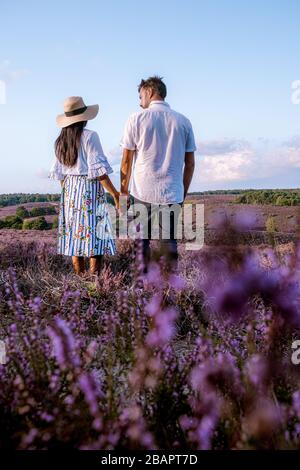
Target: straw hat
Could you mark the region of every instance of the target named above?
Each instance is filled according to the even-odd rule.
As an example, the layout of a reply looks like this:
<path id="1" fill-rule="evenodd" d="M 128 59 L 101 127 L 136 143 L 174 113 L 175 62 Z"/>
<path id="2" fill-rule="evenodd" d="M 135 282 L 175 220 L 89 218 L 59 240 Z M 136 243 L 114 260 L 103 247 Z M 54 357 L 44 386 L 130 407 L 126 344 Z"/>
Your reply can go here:
<path id="1" fill-rule="evenodd" d="M 64 102 L 64 114 L 57 115 L 56 121 L 59 127 L 63 128 L 77 122 L 86 121 L 93 119 L 97 116 L 99 109 L 99 105 L 94 105 L 86 106 L 82 98 L 78 96 L 73 96 L 68 98 Z"/>

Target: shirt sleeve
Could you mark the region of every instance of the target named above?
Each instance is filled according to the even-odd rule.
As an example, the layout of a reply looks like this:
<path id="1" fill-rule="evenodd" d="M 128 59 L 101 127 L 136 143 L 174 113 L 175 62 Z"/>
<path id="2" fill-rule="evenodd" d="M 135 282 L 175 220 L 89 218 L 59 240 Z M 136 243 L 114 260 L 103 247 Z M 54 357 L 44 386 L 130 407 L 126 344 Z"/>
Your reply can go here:
<path id="1" fill-rule="evenodd" d="M 103 151 L 97 132 L 93 132 L 88 139 L 86 145 L 87 158 L 88 174 L 88 178 L 91 179 L 96 178 L 103 175 L 113 173 L 113 170 L 110 165 Z"/>
<path id="2" fill-rule="evenodd" d="M 63 180 L 65 176 L 63 173 L 63 166 L 57 158 L 56 156 L 55 159 L 51 167 L 49 172 L 48 177 L 54 180 Z"/>
<path id="3" fill-rule="evenodd" d="M 133 116 L 130 116 L 127 121 L 125 125 L 123 136 L 121 141 L 120 144 L 122 148 L 130 150 L 136 150 L 136 142 L 134 129 L 133 122 Z"/>
<path id="4" fill-rule="evenodd" d="M 196 148 L 194 135 L 192 126 L 189 120 L 188 122 L 187 134 L 186 139 L 186 147 L 185 152 L 192 152 L 196 151 Z"/>

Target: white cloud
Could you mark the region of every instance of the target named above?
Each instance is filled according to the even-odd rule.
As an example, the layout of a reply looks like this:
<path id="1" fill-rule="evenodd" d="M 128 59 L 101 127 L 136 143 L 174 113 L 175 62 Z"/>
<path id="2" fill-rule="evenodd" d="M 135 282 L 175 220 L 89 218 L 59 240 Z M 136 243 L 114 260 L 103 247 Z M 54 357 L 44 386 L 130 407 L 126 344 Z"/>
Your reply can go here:
<path id="1" fill-rule="evenodd" d="M 44 168 L 39 168 L 36 172 L 35 176 L 39 177 L 37 178 L 41 178 L 43 179 L 48 178 L 49 172 L 50 171 L 48 171 Z"/>
<path id="2" fill-rule="evenodd" d="M 196 167 L 192 185 L 192 190 L 197 191 L 204 187 L 213 187 L 214 183 L 219 186 L 223 183 L 230 184 L 231 182 L 237 187 L 239 181 L 242 186 L 246 186 L 248 181 L 255 181 L 266 180 L 283 176 L 288 181 L 289 177 L 295 177 L 295 169 L 300 168 L 300 136 L 296 136 L 286 142 L 278 143 L 267 139 L 259 138 L 256 142 L 252 143 L 243 140 L 227 139 L 223 139 L 203 142 L 199 144 L 197 148 Z M 281 185 L 285 186 L 284 181 Z"/>
<path id="3" fill-rule="evenodd" d="M 242 186 L 247 186 L 247 181 L 256 181 L 271 179 L 274 177 L 279 177 L 284 173 L 288 179 L 289 173 L 294 174 L 296 169 L 300 167 L 300 135 L 294 137 L 287 141 L 283 142 L 276 142 L 260 136 L 255 142 L 250 142 L 244 139 L 224 138 L 198 142 L 196 156 L 196 166 L 192 184 L 190 189 L 194 191 L 200 190 L 205 187 L 222 186 L 222 184 L 230 185 L 231 181 L 236 188 L 240 182 Z M 114 179 L 118 173 L 121 159 L 121 148 L 117 146 L 108 152 L 108 158 L 114 169 Z"/>
<path id="4" fill-rule="evenodd" d="M 245 150 L 252 148 L 249 142 L 245 140 L 241 139 L 229 139 L 223 138 L 225 139 L 206 141 L 202 141 L 198 142 L 197 147 L 197 154 L 208 156 L 213 155 L 222 155 Z"/>
<path id="5" fill-rule="evenodd" d="M 296 172 L 300 167 L 300 135 L 283 142 L 277 142 L 262 138 L 253 143 L 240 139 L 223 139 L 200 142 L 197 147 L 196 167 L 190 191 L 199 191 L 208 189 L 248 187 L 252 187 L 256 184 L 263 187 L 267 184 L 272 188 L 272 181 L 278 188 L 278 180 L 281 187 L 289 187 L 288 183 L 290 179 L 294 181 Z M 117 146 L 107 152 L 107 157 L 114 171 L 111 178 L 115 185 L 119 188 L 119 180 L 121 156 L 122 151 L 121 147 Z M 48 179 L 48 170 L 44 168 L 39 168 L 34 175 L 40 179 Z"/>
<path id="6" fill-rule="evenodd" d="M 282 146 L 282 152 L 284 156 L 285 154 L 285 164 L 290 167 L 299 168 L 300 166 L 300 135 L 297 135 L 292 138 L 288 141 L 284 142 Z"/>
<path id="7" fill-rule="evenodd" d="M 253 152 L 250 150 L 242 150 L 222 155 L 204 156 L 203 160 L 200 163 L 200 181 L 207 181 L 211 182 L 216 181 L 227 181 L 242 180 L 247 178 L 253 166 Z"/>
<path id="8" fill-rule="evenodd" d="M 107 156 L 110 164 L 113 165 L 120 164 L 122 155 L 122 148 L 119 146 L 115 146 L 115 147 L 111 149 L 107 152 Z"/>
<path id="9" fill-rule="evenodd" d="M 6 83 L 10 83 L 20 79 L 29 74 L 29 70 L 25 68 L 14 68 L 9 60 L 6 59 L 1 62 L 0 63 L 0 79 L 4 80 Z"/>

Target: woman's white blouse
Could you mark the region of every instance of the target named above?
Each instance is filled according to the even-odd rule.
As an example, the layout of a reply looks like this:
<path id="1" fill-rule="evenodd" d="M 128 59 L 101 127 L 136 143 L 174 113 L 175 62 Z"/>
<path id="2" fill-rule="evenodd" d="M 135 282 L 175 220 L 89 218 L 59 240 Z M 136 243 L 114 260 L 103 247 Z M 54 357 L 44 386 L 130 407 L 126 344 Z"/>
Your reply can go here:
<path id="1" fill-rule="evenodd" d="M 82 133 L 77 162 L 73 167 L 68 167 L 59 162 L 56 156 L 49 173 L 49 178 L 57 180 L 63 180 L 66 175 L 87 175 L 89 179 L 92 179 L 103 175 L 112 173 L 113 171 L 103 151 L 97 132 L 86 129 L 84 129 Z"/>

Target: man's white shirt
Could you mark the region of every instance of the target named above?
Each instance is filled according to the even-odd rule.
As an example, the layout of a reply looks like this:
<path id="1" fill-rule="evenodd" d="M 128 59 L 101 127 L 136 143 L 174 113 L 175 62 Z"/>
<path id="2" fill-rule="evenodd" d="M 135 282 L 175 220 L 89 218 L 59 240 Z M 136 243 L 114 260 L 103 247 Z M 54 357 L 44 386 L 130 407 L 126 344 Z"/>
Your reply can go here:
<path id="1" fill-rule="evenodd" d="M 149 108 L 131 115 L 126 124 L 121 146 L 126 149 L 135 151 L 132 174 L 130 193 L 139 200 L 151 203 L 160 204 L 181 203 L 184 197 L 183 170 L 186 152 L 194 152 L 196 148 L 192 126 L 189 120 L 181 114 L 171 109 L 166 101 L 152 101 Z"/>

